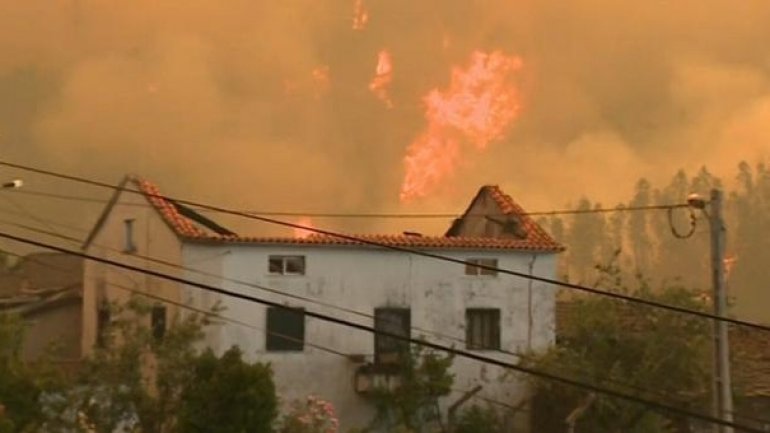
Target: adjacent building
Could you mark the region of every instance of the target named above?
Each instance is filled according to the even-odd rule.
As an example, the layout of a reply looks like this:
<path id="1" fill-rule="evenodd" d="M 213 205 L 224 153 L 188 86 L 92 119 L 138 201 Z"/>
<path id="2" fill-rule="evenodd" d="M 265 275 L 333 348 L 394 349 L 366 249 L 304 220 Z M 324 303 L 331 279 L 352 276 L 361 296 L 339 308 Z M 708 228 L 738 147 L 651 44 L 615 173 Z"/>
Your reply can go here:
<path id="1" fill-rule="evenodd" d="M 285 402 L 315 393 L 333 402 L 345 428 L 366 425 L 374 412 L 366 394 L 376 386 L 398 381 L 388 373 L 401 354 L 399 341 L 305 316 L 306 311 L 318 312 L 398 334 L 419 337 L 516 363 L 518 353 L 544 350 L 554 343 L 554 286 L 494 271 L 500 268 L 554 279 L 557 253 L 562 250 L 514 201 L 495 186 L 483 186 L 463 216 L 455 221 L 444 236 L 424 236 L 412 233 L 389 235 L 364 235 L 354 239 L 315 234 L 304 237 L 265 237 L 237 235 L 190 207 L 161 196 L 157 187 L 145 180 L 127 176 L 101 216 L 83 247 L 88 253 L 125 262 L 285 305 L 290 308 L 271 307 L 90 262 L 85 266 L 82 350 L 88 353 L 94 345 L 101 344 L 100 331 L 110 319 L 107 304 L 127 298 L 132 291 L 144 291 L 193 309 L 209 309 L 218 304 L 227 319 L 207 328 L 205 344 L 220 353 L 236 344 L 252 361 L 271 362 L 280 399 Z M 476 396 L 516 405 L 529 399 L 525 382 L 509 371 L 457 357 L 452 368 L 455 378 L 453 393 L 444 399 L 444 409 L 475 388 Z M 154 329 L 164 326 L 187 309 L 158 302 L 151 316 Z M 412 253 L 412 249 L 463 261 L 465 265 Z M 511 422 L 526 424 L 526 416 L 521 414 Z"/>
<path id="2" fill-rule="evenodd" d="M 35 361 L 44 357 L 67 366 L 77 364 L 81 356 L 83 259 L 59 253 L 44 253 L 40 252 L 21 257 L 13 266 L 0 269 L 0 314 L 6 313 L 17 315 L 23 320 L 25 327 L 24 337 L 21 343 L 21 359 L 25 361 Z"/>

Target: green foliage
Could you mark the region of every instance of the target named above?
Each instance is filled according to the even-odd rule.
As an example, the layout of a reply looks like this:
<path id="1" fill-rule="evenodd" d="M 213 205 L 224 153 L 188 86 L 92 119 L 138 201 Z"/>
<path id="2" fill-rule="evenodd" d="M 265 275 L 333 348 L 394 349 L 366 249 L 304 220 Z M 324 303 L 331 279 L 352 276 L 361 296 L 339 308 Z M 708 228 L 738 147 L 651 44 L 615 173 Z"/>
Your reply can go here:
<path id="1" fill-rule="evenodd" d="M 0 404 L 3 408 L 0 418 L 0 431 L 17 432 L 22 431 L 38 423 L 41 417 L 41 413 L 38 400 L 42 391 L 40 384 L 36 383 L 34 371 L 22 363 L 19 357 L 23 335 L 23 323 L 16 317 L 5 314 L 0 314 Z"/>
<path id="2" fill-rule="evenodd" d="M 256 433 L 269 433 L 277 412 L 277 400 L 270 366 L 263 364 L 250 364 L 243 361 L 240 349 L 233 347 L 218 358 L 208 349 L 188 368 L 192 369 L 191 382 L 182 391 L 179 418 L 179 433 L 239 433 L 243 432 Z"/>
<path id="3" fill-rule="evenodd" d="M 59 408 L 59 415 L 55 420 L 60 428 L 66 429 L 84 422 L 99 432 L 138 430 L 146 432 L 173 432 L 175 427 L 175 414 L 179 412 L 182 387 L 192 379 L 191 366 L 197 355 L 193 345 L 202 338 L 202 317 L 194 315 L 174 319 L 162 340 L 155 339 L 150 328 L 148 316 L 151 306 L 135 296 L 125 305 L 110 305 L 112 320 L 107 330 L 104 347 L 96 347 L 92 356 L 85 361 L 79 376 L 66 393 L 66 404 Z M 71 413 L 73 407 L 82 414 L 81 420 L 74 419 Z"/>
<path id="4" fill-rule="evenodd" d="M 441 355 L 433 351 L 427 350 L 420 346 L 414 346 L 409 353 L 402 356 L 394 372 L 399 378 L 399 385 L 395 390 L 379 389 L 372 393 L 371 398 L 375 405 L 377 412 L 373 425 L 382 425 L 390 431 L 394 429 L 401 429 L 412 432 L 421 432 L 428 424 L 440 422 L 440 414 L 438 408 L 438 398 L 450 394 L 454 378 L 449 371 L 453 361 L 453 355 Z"/>
<path id="5" fill-rule="evenodd" d="M 503 433 L 504 427 L 500 415 L 497 411 L 490 407 L 482 407 L 474 405 L 462 412 L 455 422 L 452 431 L 454 433 Z"/>
<path id="6" fill-rule="evenodd" d="M 666 402 L 680 406 L 699 405 L 698 410 L 707 411 L 709 346 L 710 323 L 699 318 L 659 309 L 633 306 L 605 297 L 587 297 L 573 301 L 565 323 L 560 324 L 562 331 L 558 346 L 531 362 L 538 368 L 625 393 Z M 583 404 L 587 408 L 577 422 L 579 431 L 602 432 L 632 432 L 666 431 L 672 420 L 657 412 L 653 412 L 644 407 L 618 399 L 588 394 L 582 390 L 549 381 L 534 380 L 538 396 L 538 406 L 547 408 L 552 412 L 547 416 L 562 428 L 568 415 Z M 703 304 L 695 298 L 692 292 L 681 287 L 666 286 L 652 291 L 644 280 L 637 280 L 632 288 L 628 288 L 617 269 L 604 269 L 606 289 L 689 309 L 703 309 Z M 535 425 L 543 431 L 551 431 L 544 425 Z"/>
<path id="7" fill-rule="evenodd" d="M 104 347 L 94 349 L 93 355 L 86 361 L 78 376 L 66 389 L 49 397 L 47 403 L 49 413 L 45 427 L 48 432 L 92 431 L 99 432 L 165 433 L 214 431 L 221 432 L 270 432 L 269 426 L 275 416 L 276 398 L 269 366 L 244 364 L 239 349 L 232 348 L 219 359 L 210 352 L 199 354 L 195 347 L 203 337 L 202 328 L 208 323 L 207 318 L 196 314 L 172 317 L 162 339 L 153 335 L 149 318 L 151 307 L 139 298 L 132 298 L 126 305 L 111 304 L 111 322 L 108 327 Z"/>

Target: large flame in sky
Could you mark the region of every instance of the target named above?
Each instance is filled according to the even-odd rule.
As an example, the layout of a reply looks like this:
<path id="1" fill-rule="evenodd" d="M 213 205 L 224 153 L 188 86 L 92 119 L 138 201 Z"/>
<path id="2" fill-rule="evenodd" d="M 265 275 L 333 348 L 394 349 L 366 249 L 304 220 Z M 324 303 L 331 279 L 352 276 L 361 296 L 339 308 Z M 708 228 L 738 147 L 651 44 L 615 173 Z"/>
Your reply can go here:
<path id="1" fill-rule="evenodd" d="M 375 74 L 369 85 L 369 88 L 375 95 L 379 99 L 389 108 L 393 108 L 393 105 L 389 95 L 389 87 L 392 81 L 393 69 L 391 56 L 389 52 L 383 49 L 378 54 L 378 60 L 375 71 Z"/>
<path id="2" fill-rule="evenodd" d="M 478 150 L 484 150 L 490 142 L 501 139 L 512 122 L 518 115 L 521 107 L 518 88 L 515 79 L 522 66 L 521 58 L 497 51 L 486 53 L 477 51 L 472 54 L 469 64 L 465 68 L 453 67 L 449 86 L 443 90 L 433 89 L 423 99 L 426 106 L 425 116 L 427 125 L 423 132 L 409 145 L 404 159 L 405 171 L 400 197 L 403 202 L 429 195 L 454 172 L 464 148 L 470 146 Z"/>

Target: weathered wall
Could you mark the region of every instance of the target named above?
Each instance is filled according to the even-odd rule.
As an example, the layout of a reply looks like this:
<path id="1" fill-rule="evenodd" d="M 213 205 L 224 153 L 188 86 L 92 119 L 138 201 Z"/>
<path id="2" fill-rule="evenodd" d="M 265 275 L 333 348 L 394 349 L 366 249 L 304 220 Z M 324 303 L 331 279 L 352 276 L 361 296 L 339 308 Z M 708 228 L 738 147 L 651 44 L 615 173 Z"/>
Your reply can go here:
<path id="1" fill-rule="evenodd" d="M 464 348 L 466 308 L 485 307 L 501 309 L 501 343 L 504 350 L 518 352 L 544 349 L 553 342 L 553 311 L 554 289 L 550 286 L 511 276 L 465 276 L 464 266 L 408 254 L 363 248 L 235 245 L 185 245 L 185 257 L 190 266 L 197 267 L 194 261 L 203 257 L 219 257 L 207 265 L 213 271 L 221 258 L 223 275 L 227 278 L 258 284 L 292 294 L 315 299 L 371 315 L 375 308 L 386 306 L 411 307 L 413 336 L 424 335 L 432 341 Z M 313 343 L 347 354 L 363 354 L 370 360 L 374 350 L 374 339 L 371 334 L 307 318 L 305 352 L 279 353 L 265 351 L 265 308 L 260 305 L 228 297 L 218 298 L 193 289 L 195 303 L 202 306 L 220 300 L 225 308 L 224 316 L 249 323 L 251 327 L 225 322 L 210 339 L 220 352 L 233 345 L 239 345 L 249 359 L 270 362 L 273 366 L 279 394 L 284 403 L 314 393 L 331 400 L 342 418 L 345 428 L 362 425 L 370 420 L 371 408 L 353 389 L 354 372 L 359 365 L 345 358 L 308 346 Z M 525 395 L 525 387 L 516 384 L 516 378 L 499 369 L 456 357 L 454 364 L 455 388 L 466 391 L 478 384 L 483 385 L 482 396 L 515 404 Z M 498 259 L 500 267 L 547 277 L 554 277 L 555 255 L 534 256 L 526 253 L 440 251 L 457 259 L 489 257 Z M 374 320 L 334 308 L 316 305 L 224 280 L 220 283 L 227 289 L 325 313 L 371 326 Z M 268 258 L 271 254 L 306 255 L 306 276 L 268 275 Z M 483 352 L 487 356 L 514 361 L 514 357 L 497 352 Z M 446 402 L 456 401 L 460 394 L 455 392 Z"/>
<path id="2" fill-rule="evenodd" d="M 54 354 L 57 361 L 78 361 L 81 353 L 80 347 L 82 312 L 80 299 L 76 298 L 24 315 L 25 328 L 22 357 L 25 361 L 34 361 L 47 354 L 49 350 L 55 350 Z"/>
<path id="3" fill-rule="evenodd" d="M 173 263 L 181 263 L 181 243 L 156 211 L 149 204 L 143 196 L 123 191 L 101 228 L 87 249 L 89 254 L 175 275 L 181 275 L 180 270 L 141 258 L 141 256 L 164 260 Z M 181 300 L 178 284 L 86 260 L 84 272 L 83 322 L 82 350 L 85 355 L 90 353 L 96 340 L 97 308 L 102 295 L 110 302 L 123 302 L 129 298 L 130 292 L 120 287 L 145 291 L 177 302 Z M 124 219 L 134 219 L 133 239 L 137 250 L 133 253 L 124 252 L 125 242 Z M 167 304 L 169 321 L 178 313 L 177 308 Z"/>

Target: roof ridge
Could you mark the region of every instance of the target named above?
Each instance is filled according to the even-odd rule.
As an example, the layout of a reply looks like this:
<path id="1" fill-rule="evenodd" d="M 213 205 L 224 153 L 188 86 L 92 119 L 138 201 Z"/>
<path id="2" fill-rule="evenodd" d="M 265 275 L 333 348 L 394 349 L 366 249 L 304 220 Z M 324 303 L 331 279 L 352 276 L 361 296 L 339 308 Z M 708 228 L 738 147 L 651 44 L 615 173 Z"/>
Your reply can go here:
<path id="1" fill-rule="evenodd" d="M 536 222 L 529 216 L 526 212 L 511 196 L 504 192 L 499 185 L 486 185 L 481 189 L 487 189 L 493 199 L 504 214 L 515 216 L 521 220 L 522 225 L 527 233 L 528 237 L 534 235 L 537 241 L 554 245 L 560 251 L 565 248 L 556 241 Z"/>
<path id="2" fill-rule="evenodd" d="M 138 191 L 142 194 L 161 216 L 162 218 L 177 235 L 184 237 L 189 237 L 206 236 L 206 232 L 202 230 L 181 214 L 173 202 L 161 194 L 160 188 L 154 183 L 148 180 L 135 175 L 128 175 L 127 178 L 136 185 Z"/>

